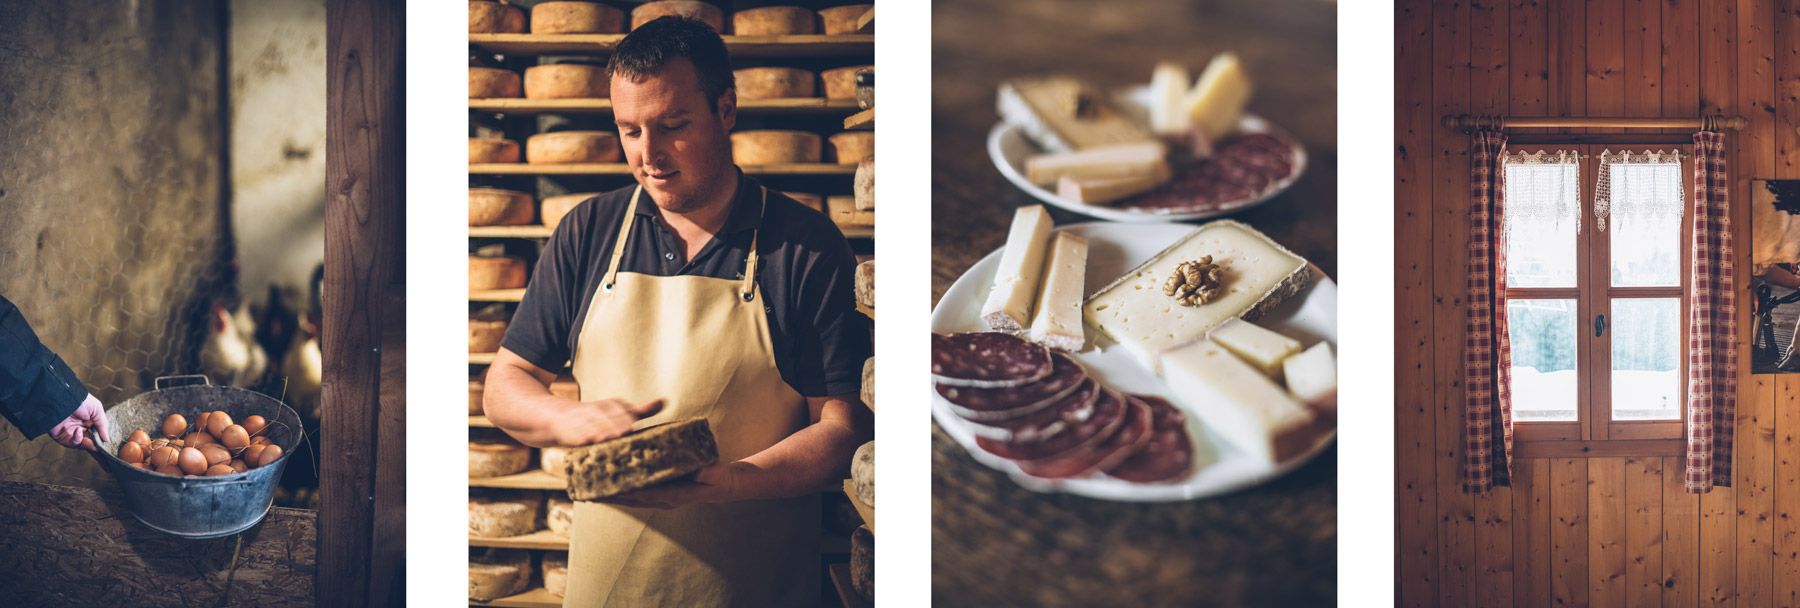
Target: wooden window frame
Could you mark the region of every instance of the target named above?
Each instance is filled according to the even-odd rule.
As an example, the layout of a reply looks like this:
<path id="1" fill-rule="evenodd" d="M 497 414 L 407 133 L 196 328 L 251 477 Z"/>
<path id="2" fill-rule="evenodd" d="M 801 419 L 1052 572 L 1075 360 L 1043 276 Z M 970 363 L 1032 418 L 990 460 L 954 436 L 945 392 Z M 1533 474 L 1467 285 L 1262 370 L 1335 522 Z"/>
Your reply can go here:
<path id="1" fill-rule="evenodd" d="M 1678 381 L 1685 388 L 1688 366 L 1686 335 L 1690 305 L 1687 295 L 1690 285 L 1693 198 L 1692 187 L 1692 145 L 1547 144 L 1515 147 L 1507 152 L 1567 151 L 1579 154 L 1580 203 L 1583 229 L 1577 240 L 1577 279 L 1575 287 L 1539 288 L 1507 288 L 1507 299 L 1575 299 L 1577 328 L 1577 421 L 1514 422 L 1514 457 L 1602 457 L 1679 455 L 1684 453 L 1683 440 L 1688 407 L 1682 388 L 1677 420 L 1612 420 L 1611 373 L 1612 324 L 1598 337 L 1591 330 L 1597 314 L 1613 319 L 1612 300 L 1628 298 L 1677 298 L 1680 310 Z M 1680 286 L 1648 287 L 1615 287 L 1611 285 L 1610 232 L 1601 231 L 1592 210 L 1599 170 L 1599 154 L 1606 149 L 1637 151 L 1679 149 L 1685 210 L 1678 239 Z"/>

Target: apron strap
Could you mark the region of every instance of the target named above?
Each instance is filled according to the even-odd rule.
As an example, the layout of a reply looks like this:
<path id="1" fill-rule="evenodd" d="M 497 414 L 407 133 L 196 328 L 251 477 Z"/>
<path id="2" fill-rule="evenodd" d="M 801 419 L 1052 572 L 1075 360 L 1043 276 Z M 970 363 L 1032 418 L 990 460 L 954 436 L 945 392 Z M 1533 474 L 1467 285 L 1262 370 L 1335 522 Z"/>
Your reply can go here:
<path id="1" fill-rule="evenodd" d="M 757 235 L 761 228 L 753 229 L 753 236 L 746 262 L 743 285 L 740 289 L 740 295 L 745 302 L 751 301 L 754 296 L 756 285 L 755 279 L 758 264 L 757 241 Z M 762 217 L 766 216 L 767 194 L 767 187 L 761 187 L 762 207 L 759 213 L 759 227 Z"/>
<path id="2" fill-rule="evenodd" d="M 625 250 L 628 236 L 635 216 L 635 211 L 643 188 L 639 184 L 634 191 L 627 208 L 621 228 L 618 235 L 613 254 L 610 261 L 608 270 L 604 276 L 602 284 L 602 289 L 607 292 L 611 291 L 616 282 L 617 270 Z"/>

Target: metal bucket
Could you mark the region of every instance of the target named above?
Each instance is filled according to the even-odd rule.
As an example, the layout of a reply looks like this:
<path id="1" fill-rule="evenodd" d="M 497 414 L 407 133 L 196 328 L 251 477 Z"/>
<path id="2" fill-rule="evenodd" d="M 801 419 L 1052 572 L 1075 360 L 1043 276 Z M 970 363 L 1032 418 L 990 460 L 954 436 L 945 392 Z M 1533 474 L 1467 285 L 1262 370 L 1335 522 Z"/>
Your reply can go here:
<path id="1" fill-rule="evenodd" d="M 249 390 L 211 385 L 203 375 L 156 378 L 154 391 L 142 393 L 106 411 L 111 423 L 111 440 L 103 443 L 99 460 L 119 482 L 131 514 L 154 530 L 179 537 L 197 539 L 225 537 L 248 529 L 261 521 L 271 507 L 274 488 L 302 436 L 298 414 L 278 400 Z M 133 430 L 140 429 L 159 437 L 163 420 L 170 414 L 180 414 L 191 421 L 209 411 L 225 411 L 236 422 L 257 414 L 269 421 L 265 433 L 271 443 L 281 447 L 285 455 L 272 465 L 234 474 L 211 477 L 179 477 L 137 468 L 117 458 L 117 449 Z M 193 385 L 172 386 L 186 382 Z"/>

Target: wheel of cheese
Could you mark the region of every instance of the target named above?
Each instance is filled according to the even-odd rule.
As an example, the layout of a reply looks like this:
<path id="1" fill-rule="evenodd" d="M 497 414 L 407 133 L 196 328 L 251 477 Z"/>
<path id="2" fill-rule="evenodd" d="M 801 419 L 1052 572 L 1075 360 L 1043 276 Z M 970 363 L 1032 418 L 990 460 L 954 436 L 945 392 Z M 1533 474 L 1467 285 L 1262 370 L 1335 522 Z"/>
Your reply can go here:
<path id="1" fill-rule="evenodd" d="M 479 375 L 472 375 L 469 384 L 469 416 L 478 416 L 484 414 L 483 404 L 484 384 L 482 377 Z"/>
<path id="2" fill-rule="evenodd" d="M 514 474 L 524 471 L 531 465 L 531 449 L 525 446 L 507 439 L 476 439 L 469 442 L 469 474 L 471 478 L 495 477 Z"/>
<path id="3" fill-rule="evenodd" d="M 526 285 L 526 264 L 523 259 L 514 257 L 483 257 L 471 255 L 469 259 L 469 286 L 471 290 L 519 289 Z"/>
<path id="4" fill-rule="evenodd" d="M 469 533 L 474 536 L 494 538 L 519 536 L 532 533 L 542 528 L 540 514 L 543 504 L 542 495 L 537 493 L 519 493 L 488 497 L 473 497 L 469 499 Z"/>
<path id="5" fill-rule="evenodd" d="M 542 559 L 543 580 L 546 591 L 559 598 L 565 596 L 566 590 L 568 573 L 567 566 L 567 552 L 547 552 Z"/>
<path id="6" fill-rule="evenodd" d="M 823 213 L 825 212 L 823 199 L 820 195 L 812 193 L 788 192 L 784 192 L 785 195 L 808 207 Z"/>
<path id="7" fill-rule="evenodd" d="M 569 453 L 569 448 L 558 446 L 540 448 L 540 468 L 545 472 L 558 477 L 567 477 L 566 460 Z"/>
<path id="8" fill-rule="evenodd" d="M 567 1 L 541 2 L 533 6 L 530 20 L 531 32 L 535 34 L 615 34 L 624 33 L 624 12 L 617 8 L 593 2 Z"/>
<path id="9" fill-rule="evenodd" d="M 821 137 L 817 134 L 808 132 L 785 130 L 755 130 L 731 133 L 734 162 L 739 165 L 766 165 L 796 163 L 819 163 L 821 158 Z"/>
<path id="10" fill-rule="evenodd" d="M 823 71 L 820 75 L 824 85 L 825 97 L 829 99 L 856 99 L 856 90 L 855 73 L 859 70 L 870 69 L 874 66 L 860 65 L 832 69 Z"/>
<path id="11" fill-rule="evenodd" d="M 860 211 L 856 209 L 854 197 L 847 195 L 835 195 L 827 198 L 827 215 L 841 228 L 873 228 L 875 221 L 875 211 Z"/>
<path id="12" fill-rule="evenodd" d="M 469 138 L 469 160 L 470 164 L 485 163 L 518 163 L 520 158 L 520 149 L 517 143 L 510 140 L 494 138 Z"/>
<path id="13" fill-rule="evenodd" d="M 818 11 L 822 21 L 824 33 L 828 35 L 849 34 L 857 33 L 858 27 L 858 20 L 875 5 L 869 4 L 858 4 L 826 8 Z"/>
<path id="14" fill-rule="evenodd" d="M 525 33 L 525 15 L 519 7 L 504 3 L 484 0 L 470 0 L 469 5 L 469 33 Z"/>
<path id="15" fill-rule="evenodd" d="M 835 162 L 840 165 L 859 165 L 864 158 L 874 155 L 874 131 L 849 131 L 832 135 L 829 139 L 833 148 Z"/>
<path id="16" fill-rule="evenodd" d="M 553 534 L 566 538 L 569 536 L 574 516 L 573 503 L 565 493 L 557 492 L 550 496 L 547 509 L 547 526 Z"/>
<path id="17" fill-rule="evenodd" d="M 861 397 L 865 404 L 873 409 L 875 405 L 874 376 L 874 357 L 871 357 L 865 361 L 862 379 Z"/>
<path id="18" fill-rule="evenodd" d="M 469 226 L 522 225 L 531 224 L 534 218 L 534 207 L 531 195 L 521 192 L 501 189 L 485 188 L 471 188 L 469 196 Z"/>
<path id="19" fill-rule="evenodd" d="M 859 447 L 854 454 L 852 465 L 852 492 L 859 501 L 872 508 L 875 506 L 875 441 L 870 441 Z"/>
<path id="20" fill-rule="evenodd" d="M 518 74 L 507 70 L 482 67 L 469 67 L 469 98 L 516 98 L 522 95 L 521 82 Z"/>
<path id="21" fill-rule="evenodd" d="M 479 316 L 471 318 L 469 332 L 469 353 L 493 353 L 497 352 L 509 324 L 505 318 L 485 318 Z"/>
<path id="22" fill-rule="evenodd" d="M 849 565 L 852 588 L 867 601 L 873 601 L 875 593 L 874 586 L 875 579 L 874 570 L 874 534 L 866 525 L 857 528 L 851 535 L 851 556 Z"/>
<path id="23" fill-rule="evenodd" d="M 488 601 L 517 594 L 524 591 L 531 578 L 531 560 L 529 552 L 517 549 L 484 550 L 469 559 L 469 597 L 473 600 Z"/>
<path id="24" fill-rule="evenodd" d="M 532 66 L 525 69 L 523 84 L 524 96 L 529 99 L 595 99 L 608 97 L 609 81 L 605 67 L 571 63 Z"/>
<path id="25" fill-rule="evenodd" d="M 874 309 L 875 297 L 875 263 L 872 259 L 858 264 L 855 272 L 854 285 L 857 304 Z"/>
<path id="26" fill-rule="evenodd" d="M 709 3 L 689 0 L 660 0 L 643 4 L 632 11 L 632 29 L 636 29 L 644 24 L 664 16 L 680 16 L 699 20 L 706 23 L 722 35 L 726 33 L 724 15 L 720 8 Z"/>
<path id="27" fill-rule="evenodd" d="M 525 154 L 528 164 L 617 163 L 623 156 L 616 133 L 603 131 L 562 131 L 533 135 L 527 139 Z"/>
<path id="28" fill-rule="evenodd" d="M 789 35 L 812 35 L 818 32 L 818 15 L 811 10 L 794 6 L 770 6 L 736 11 L 732 17 L 733 34 L 740 36 Z"/>
<path id="29" fill-rule="evenodd" d="M 815 78 L 812 72 L 796 68 L 778 67 L 759 67 L 742 69 L 734 71 L 735 85 L 739 99 L 809 98 L 816 96 Z"/>
<path id="30" fill-rule="evenodd" d="M 543 225 L 554 231 L 563 218 L 578 205 L 597 195 L 597 193 L 578 193 L 549 197 L 544 199 L 541 204 L 541 214 Z"/>
<path id="31" fill-rule="evenodd" d="M 873 210 L 875 206 L 874 192 L 875 170 L 873 153 L 859 161 L 855 174 L 853 189 L 857 210 Z"/>

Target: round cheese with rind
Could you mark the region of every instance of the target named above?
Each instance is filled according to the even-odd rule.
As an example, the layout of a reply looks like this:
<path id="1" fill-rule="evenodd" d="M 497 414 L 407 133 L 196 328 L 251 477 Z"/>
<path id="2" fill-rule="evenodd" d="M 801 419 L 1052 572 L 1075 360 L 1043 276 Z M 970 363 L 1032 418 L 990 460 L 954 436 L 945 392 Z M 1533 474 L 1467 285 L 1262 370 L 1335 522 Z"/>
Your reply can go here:
<path id="1" fill-rule="evenodd" d="M 838 165 L 858 165 L 863 159 L 873 155 L 874 151 L 874 131 L 849 131 L 832 135 L 829 139 L 834 153 L 833 158 Z"/>
<path id="2" fill-rule="evenodd" d="M 484 414 L 483 404 L 484 390 L 484 382 L 482 376 L 478 375 L 474 375 L 470 377 L 469 388 L 469 416 L 478 416 Z"/>
<path id="3" fill-rule="evenodd" d="M 792 35 L 810 35 L 818 33 L 819 15 L 808 9 L 795 6 L 767 6 L 736 11 L 732 16 L 733 34 L 739 36 Z"/>
<path id="4" fill-rule="evenodd" d="M 517 549 L 499 549 L 486 551 L 469 559 L 469 597 L 473 600 L 488 601 L 517 594 L 524 591 L 532 576 L 531 557 L 528 552 Z"/>
<path id="5" fill-rule="evenodd" d="M 517 163 L 520 159 L 520 148 L 518 143 L 510 140 L 495 138 L 469 138 L 469 160 L 470 164 L 483 163 Z"/>
<path id="6" fill-rule="evenodd" d="M 546 552 L 542 559 L 542 568 L 545 590 L 555 597 L 564 597 L 566 591 L 568 574 L 567 565 L 567 552 Z"/>
<path id="7" fill-rule="evenodd" d="M 531 224 L 534 218 L 534 207 L 531 196 L 523 192 L 490 188 L 471 188 L 469 196 L 469 226 L 522 225 Z"/>
<path id="8" fill-rule="evenodd" d="M 531 449 L 519 443 L 506 439 L 472 439 L 469 444 L 469 474 L 471 478 L 497 477 L 522 472 L 530 466 Z"/>
<path id="9" fill-rule="evenodd" d="M 852 492 L 859 501 L 871 508 L 875 506 L 875 442 L 871 441 L 864 444 L 857 449 L 853 458 L 852 467 Z M 872 363 L 873 359 L 868 360 Z"/>
<path id="10" fill-rule="evenodd" d="M 617 8 L 593 2 L 569 1 L 540 2 L 533 6 L 530 21 L 532 34 L 624 34 L 625 12 Z"/>
<path id="11" fill-rule="evenodd" d="M 609 97 L 609 78 L 605 67 L 575 63 L 532 66 L 525 69 L 523 81 L 523 95 L 529 99 L 601 99 Z"/>
<path id="12" fill-rule="evenodd" d="M 570 448 L 559 446 L 548 446 L 540 449 L 540 468 L 545 472 L 560 477 L 567 477 L 566 461 Z"/>
<path id="13" fill-rule="evenodd" d="M 851 541 L 850 576 L 853 589 L 867 601 L 873 601 L 875 596 L 874 549 L 874 534 L 866 525 L 858 528 L 852 533 Z"/>
<path id="14" fill-rule="evenodd" d="M 547 522 L 549 530 L 555 535 L 566 538 L 570 535 L 574 518 L 573 503 L 566 493 L 558 492 L 550 495 L 547 510 Z"/>
<path id="15" fill-rule="evenodd" d="M 486 257 L 470 255 L 469 260 L 469 289 L 474 290 L 516 289 L 525 287 L 527 281 L 525 260 L 517 257 Z"/>
<path id="16" fill-rule="evenodd" d="M 821 158 L 821 137 L 816 133 L 787 130 L 754 130 L 731 133 L 734 162 L 741 166 L 747 166 L 804 163 L 819 163 Z"/>
<path id="17" fill-rule="evenodd" d="M 469 99 L 492 98 L 517 98 L 523 95 L 519 74 L 507 70 L 483 67 L 469 67 Z"/>
<path id="18" fill-rule="evenodd" d="M 874 157 L 872 153 L 859 162 L 854 176 L 853 189 L 857 210 L 873 210 L 875 206 L 874 200 L 875 172 Z"/>
<path id="19" fill-rule="evenodd" d="M 841 228 L 873 228 L 875 223 L 875 211 L 857 211 L 854 197 L 847 195 L 835 195 L 827 198 L 826 203 L 828 216 Z"/>
<path id="20" fill-rule="evenodd" d="M 469 502 L 469 533 L 474 536 L 492 538 L 514 537 L 532 533 L 542 528 L 540 515 L 543 505 L 542 495 L 534 492 L 490 496 L 470 497 Z"/>
<path id="21" fill-rule="evenodd" d="M 623 156 L 616 133 L 604 131 L 561 131 L 533 135 L 527 139 L 525 155 L 529 164 L 611 163 L 618 162 Z"/>
<path id="22" fill-rule="evenodd" d="M 816 96 L 815 78 L 812 72 L 796 68 L 780 67 L 758 67 L 734 70 L 735 86 L 739 99 L 809 98 Z"/>
<path id="23" fill-rule="evenodd" d="M 640 5 L 632 11 L 632 30 L 663 16 L 680 16 L 699 20 L 706 23 L 722 35 L 727 33 L 723 11 L 718 7 L 709 3 L 690 0 L 660 0 Z"/>
<path id="24" fill-rule="evenodd" d="M 525 33 L 525 15 L 519 7 L 504 3 L 485 0 L 470 0 L 469 5 L 469 33 Z"/>
<path id="25" fill-rule="evenodd" d="M 850 34 L 857 33 L 859 19 L 875 6 L 871 4 L 858 4 L 826 8 L 818 10 L 823 26 L 824 34 L 829 35 Z"/>
<path id="26" fill-rule="evenodd" d="M 874 66 L 864 65 L 859 65 L 832 69 L 821 72 L 820 76 L 824 86 L 825 98 L 830 99 L 856 99 L 856 90 L 855 74 L 858 70 L 871 69 Z"/>
<path id="27" fill-rule="evenodd" d="M 504 317 L 498 318 L 492 318 L 480 315 L 470 318 L 469 339 L 469 353 L 496 353 L 510 323 Z"/>
<path id="28" fill-rule="evenodd" d="M 554 231 L 559 225 L 562 219 L 577 206 L 589 199 L 595 197 L 599 193 L 578 193 L 547 197 L 541 202 L 541 214 L 543 225 Z"/>

